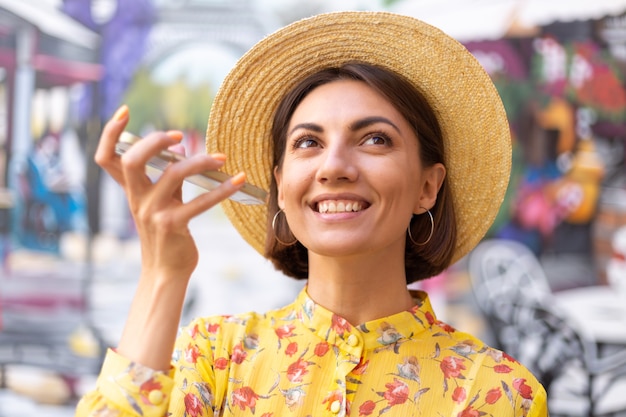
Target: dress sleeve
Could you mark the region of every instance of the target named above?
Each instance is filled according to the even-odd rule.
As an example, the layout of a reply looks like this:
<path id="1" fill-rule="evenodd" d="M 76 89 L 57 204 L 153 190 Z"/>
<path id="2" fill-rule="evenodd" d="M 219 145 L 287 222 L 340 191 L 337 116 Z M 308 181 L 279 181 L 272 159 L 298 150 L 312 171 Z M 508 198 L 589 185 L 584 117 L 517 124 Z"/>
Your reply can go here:
<path id="1" fill-rule="evenodd" d="M 162 417 L 167 411 L 170 395 L 174 382 L 173 378 L 174 370 L 172 369 L 168 372 L 156 371 L 137 363 L 131 361 L 112 350 L 108 350 L 95 389 L 83 396 L 77 406 L 75 417 L 105 416 L 110 417 L 132 417 L 136 416 L 151 417 Z"/>
<path id="2" fill-rule="evenodd" d="M 535 397 L 528 414 L 527 417 L 548 417 L 549 415 L 548 408 L 548 404 L 547 393 L 541 384 L 539 389 L 535 396 Z"/>
<path id="3" fill-rule="evenodd" d="M 140 364 L 131 361 L 112 350 L 108 351 L 95 389 L 84 396 L 77 406 L 75 417 L 159 417 L 166 415 L 192 415 L 197 417 L 213 416 L 213 410 L 220 408 L 223 402 L 223 394 L 216 394 L 215 387 L 216 383 L 213 353 L 213 343 L 221 338 L 217 331 L 221 325 L 198 319 L 181 330 L 177 339 L 169 372 L 156 371 Z"/>

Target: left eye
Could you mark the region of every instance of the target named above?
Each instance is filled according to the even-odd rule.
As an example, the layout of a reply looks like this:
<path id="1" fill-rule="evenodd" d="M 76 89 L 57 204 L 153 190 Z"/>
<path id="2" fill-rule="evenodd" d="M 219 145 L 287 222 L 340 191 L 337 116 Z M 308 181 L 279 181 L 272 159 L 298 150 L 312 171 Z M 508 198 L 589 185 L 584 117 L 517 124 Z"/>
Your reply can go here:
<path id="1" fill-rule="evenodd" d="M 384 145 L 388 144 L 388 139 L 385 137 L 381 135 L 374 135 L 365 140 L 364 144 L 373 145 Z"/>

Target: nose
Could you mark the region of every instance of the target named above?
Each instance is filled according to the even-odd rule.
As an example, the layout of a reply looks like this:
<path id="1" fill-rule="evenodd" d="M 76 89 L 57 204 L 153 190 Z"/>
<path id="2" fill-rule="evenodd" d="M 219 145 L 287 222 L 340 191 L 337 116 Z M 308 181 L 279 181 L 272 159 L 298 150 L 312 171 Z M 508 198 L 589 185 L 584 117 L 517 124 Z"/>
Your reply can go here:
<path id="1" fill-rule="evenodd" d="M 317 171 L 316 178 L 320 183 L 345 182 L 355 181 L 358 177 L 358 171 L 355 154 L 350 148 L 344 144 L 336 144 L 338 145 L 329 144 L 322 155 L 320 164 Z"/>

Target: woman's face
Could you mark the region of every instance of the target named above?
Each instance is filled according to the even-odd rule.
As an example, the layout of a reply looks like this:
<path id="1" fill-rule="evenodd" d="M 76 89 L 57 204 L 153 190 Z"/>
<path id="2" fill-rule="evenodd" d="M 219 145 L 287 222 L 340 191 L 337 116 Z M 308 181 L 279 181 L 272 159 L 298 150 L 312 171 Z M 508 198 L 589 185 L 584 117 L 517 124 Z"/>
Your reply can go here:
<path id="1" fill-rule="evenodd" d="M 325 256 L 347 256 L 387 250 L 404 252 L 406 231 L 413 213 L 421 213 L 433 206 L 446 170 L 439 164 L 426 170 L 420 164 L 418 141 L 409 124 L 385 98 L 361 81 L 339 80 L 320 86 L 307 95 L 294 112 L 287 130 L 286 146 L 282 168 L 275 172 L 278 189 L 278 204 L 285 212 L 291 230 L 301 243 L 311 251 Z"/>

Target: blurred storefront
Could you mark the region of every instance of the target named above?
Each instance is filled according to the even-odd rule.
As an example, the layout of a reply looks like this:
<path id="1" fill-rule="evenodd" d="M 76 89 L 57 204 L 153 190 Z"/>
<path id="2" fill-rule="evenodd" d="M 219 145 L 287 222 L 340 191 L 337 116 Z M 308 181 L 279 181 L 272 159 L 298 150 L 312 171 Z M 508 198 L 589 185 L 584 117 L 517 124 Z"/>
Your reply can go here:
<path id="1" fill-rule="evenodd" d="M 9 233 L 9 225 L 15 226 L 21 244 L 39 249 L 55 249 L 55 234 L 70 227 L 66 213 L 84 217 L 83 193 L 85 165 L 84 158 L 85 143 L 76 132 L 88 123 L 91 113 L 73 113 L 71 108 L 87 89 L 102 78 L 104 71 L 99 62 L 100 36 L 45 2 L 0 0 L 0 185 L 2 200 L 0 207 L 4 212 L 0 224 L 3 234 Z M 8 220 L 8 212 L 12 205 L 15 218 Z"/>

